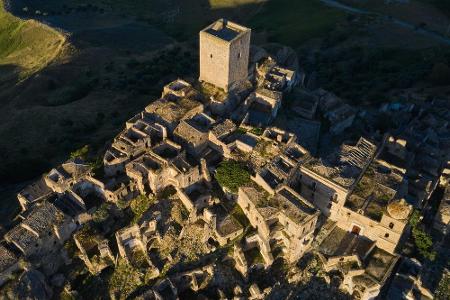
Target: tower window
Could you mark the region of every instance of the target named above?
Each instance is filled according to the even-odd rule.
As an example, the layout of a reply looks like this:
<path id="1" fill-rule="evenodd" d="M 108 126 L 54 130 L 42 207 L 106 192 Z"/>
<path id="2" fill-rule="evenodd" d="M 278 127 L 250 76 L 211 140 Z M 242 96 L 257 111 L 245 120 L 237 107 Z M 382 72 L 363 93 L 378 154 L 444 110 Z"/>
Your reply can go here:
<path id="1" fill-rule="evenodd" d="M 387 232 L 385 235 L 385 238 L 388 238 L 389 236 L 389 234 Z"/>
<path id="2" fill-rule="evenodd" d="M 213 54 L 210 54 L 210 58 L 213 58 Z"/>
<path id="3" fill-rule="evenodd" d="M 391 222 L 389 225 L 389 227 L 391 230 L 394 226 L 395 225 Z"/>
<path id="4" fill-rule="evenodd" d="M 238 53 L 238 58 L 241 58 L 242 56 L 241 52 Z"/>

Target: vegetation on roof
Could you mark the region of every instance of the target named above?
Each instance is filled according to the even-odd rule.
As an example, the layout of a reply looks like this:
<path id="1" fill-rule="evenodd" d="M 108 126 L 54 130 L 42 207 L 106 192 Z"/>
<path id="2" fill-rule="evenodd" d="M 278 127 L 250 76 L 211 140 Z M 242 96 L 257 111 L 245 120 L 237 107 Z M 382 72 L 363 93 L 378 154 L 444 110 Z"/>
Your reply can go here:
<path id="1" fill-rule="evenodd" d="M 412 228 L 411 233 L 412 231 L 412 237 L 414 241 L 416 249 L 422 257 L 430 261 L 434 261 L 436 257 L 436 253 L 433 249 L 433 241 L 431 235 L 425 232 L 421 227 L 421 215 L 416 209 L 412 214 L 409 222 Z"/>
<path id="2" fill-rule="evenodd" d="M 233 160 L 228 160 L 220 163 L 220 164 L 216 171 L 215 177 L 221 187 L 229 190 L 234 193 L 236 193 L 240 187 L 250 183 L 251 181 L 249 172 L 245 166 L 241 163 Z"/>
<path id="3" fill-rule="evenodd" d="M 257 127 L 253 128 L 249 131 L 252 133 L 258 136 L 260 136 L 264 133 L 264 129 L 262 128 L 255 128 Z"/>
<path id="4" fill-rule="evenodd" d="M 93 221 L 97 223 L 101 223 L 105 221 L 106 221 L 109 216 L 109 209 L 110 209 L 112 205 L 110 203 L 106 202 L 103 202 L 94 213 L 93 216 Z"/>
<path id="5" fill-rule="evenodd" d="M 96 231 L 89 225 L 85 225 L 76 233 L 76 237 L 79 242 L 80 242 L 85 249 L 87 251 L 97 246 L 98 245 L 98 241 Z"/>
<path id="6" fill-rule="evenodd" d="M 237 204 L 236 203 L 231 212 L 231 215 L 242 225 L 246 228 L 247 227 L 251 224 L 250 223 L 247 217 L 240 206 Z"/>
<path id="7" fill-rule="evenodd" d="M 132 222 L 134 224 L 135 224 L 141 219 L 143 215 L 150 207 L 154 202 L 155 200 L 154 198 L 150 198 L 144 195 L 141 195 L 131 201 L 130 204 L 130 208 L 134 215 Z"/>
<path id="8" fill-rule="evenodd" d="M 109 287 L 110 293 L 116 296 L 116 299 L 125 299 L 137 288 L 142 284 L 141 275 L 139 271 L 137 270 L 124 259 L 119 259 L 115 269 L 109 281 Z"/>
<path id="9" fill-rule="evenodd" d="M 257 248 L 253 248 L 245 252 L 244 253 L 247 260 L 250 266 L 251 265 L 260 264 L 264 263 L 264 261 L 259 249 L 259 248 L 255 247 Z"/>
<path id="10" fill-rule="evenodd" d="M 388 204 L 390 199 L 389 195 L 383 193 L 379 195 L 374 195 L 374 196 L 370 201 L 365 211 L 365 215 L 374 220 L 379 221 L 380 221 L 383 214 Z"/>

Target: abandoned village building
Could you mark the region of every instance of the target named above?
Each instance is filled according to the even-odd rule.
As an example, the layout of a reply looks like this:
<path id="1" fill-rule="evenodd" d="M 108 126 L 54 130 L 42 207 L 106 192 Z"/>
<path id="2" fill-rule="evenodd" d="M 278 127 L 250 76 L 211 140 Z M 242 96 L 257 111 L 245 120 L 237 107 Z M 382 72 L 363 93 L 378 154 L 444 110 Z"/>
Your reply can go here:
<path id="1" fill-rule="evenodd" d="M 178 79 L 164 86 L 161 96 L 127 121 L 124 128 L 113 140 L 103 156 L 101 176 L 95 174 L 91 165 L 78 158 L 71 159 L 50 171 L 17 195 L 22 210 L 19 220 L 6 235 L 0 246 L 0 285 L 6 281 L 10 273 L 17 271 L 20 256 L 35 263 L 40 257 L 63 256 L 63 243 L 73 237 L 81 259 L 92 274 L 98 274 L 107 267 L 114 265 L 119 257 L 140 268 L 150 278 L 155 279 L 165 273 L 175 257 L 172 253 L 161 256 L 166 214 L 160 202 L 157 210 L 144 214 L 132 224 L 116 228 L 115 224 L 124 219 L 124 213 L 117 208 L 104 232 L 88 229 L 102 204 L 123 205 L 138 197 L 168 200 L 179 203 L 185 219 L 183 225 L 200 224 L 202 229 L 201 240 L 209 252 L 226 245 L 231 245 L 228 255 L 235 269 L 247 280 L 252 269 L 269 268 L 277 258 L 295 264 L 308 251 L 317 252 L 327 272 L 338 271 L 343 274 L 341 289 L 362 299 L 372 299 L 378 295 L 399 257 L 396 250 L 408 228 L 408 220 L 414 208 L 420 208 L 439 183 L 441 156 L 430 142 L 428 154 L 423 156 L 407 142 L 414 137 L 386 134 L 380 143 L 366 137 L 343 144 L 326 155 L 318 156 L 302 145 L 302 136 L 273 125 L 284 104 L 286 93 L 292 92 L 297 101 L 293 107 L 304 119 L 315 119 L 319 113 L 329 121 L 331 135 L 337 135 L 352 125 L 356 112 L 333 94 L 322 89 L 311 91 L 301 89 L 303 79 L 298 64 L 282 65 L 275 55 L 266 54 L 256 59 L 250 44 L 252 30 L 222 18 L 200 31 L 200 71 L 198 83 Z M 172 295 L 189 287 L 199 291 L 212 276 L 214 267 L 206 266 L 187 272 L 177 273 L 161 280 L 151 289 L 152 298 L 166 291 Z M 237 161 L 250 172 L 249 181 L 234 190 L 218 184 L 217 169 L 226 161 Z M 434 223 L 437 228 L 448 228 L 448 200 L 441 207 L 441 218 Z M 191 233 L 182 228 L 169 228 L 181 238 Z M 256 285 L 251 287 L 256 300 L 263 294 Z M 55 260 L 55 269 L 65 261 Z M 168 189 L 172 190 L 170 196 L 164 195 Z M 236 211 L 242 212 L 244 223 Z"/>

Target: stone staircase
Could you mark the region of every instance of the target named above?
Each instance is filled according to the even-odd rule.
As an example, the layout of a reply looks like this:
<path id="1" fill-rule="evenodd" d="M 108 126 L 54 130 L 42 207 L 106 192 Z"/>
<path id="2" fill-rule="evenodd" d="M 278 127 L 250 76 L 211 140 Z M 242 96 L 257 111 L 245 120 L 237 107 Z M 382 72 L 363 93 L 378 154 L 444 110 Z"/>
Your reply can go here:
<path id="1" fill-rule="evenodd" d="M 365 164 L 369 161 L 376 151 L 376 146 L 365 139 L 364 138 L 360 138 L 360 139 L 355 147 L 351 150 L 349 152 L 345 160 L 351 165 L 355 167 L 363 168 Z"/>

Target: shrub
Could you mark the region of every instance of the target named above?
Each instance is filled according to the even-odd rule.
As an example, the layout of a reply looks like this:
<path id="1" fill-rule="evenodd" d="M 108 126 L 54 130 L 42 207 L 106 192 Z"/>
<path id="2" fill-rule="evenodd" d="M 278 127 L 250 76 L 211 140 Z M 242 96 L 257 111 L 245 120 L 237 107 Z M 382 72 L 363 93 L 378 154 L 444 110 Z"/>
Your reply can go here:
<path id="1" fill-rule="evenodd" d="M 442 300 L 449 299 L 450 299 L 450 275 L 448 274 L 444 274 L 440 282 L 435 294 L 436 299 Z"/>
<path id="2" fill-rule="evenodd" d="M 73 152 L 71 152 L 70 157 L 71 159 L 80 158 L 84 160 L 86 160 L 87 157 L 89 152 L 89 145 L 86 145 L 81 148 Z"/>
<path id="3" fill-rule="evenodd" d="M 120 259 L 109 281 L 109 290 L 110 294 L 116 296 L 115 299 L 125 299 L 135 290 L 142 284 L 140 272 L 134 268 L 127 262 L 123 259 Z"/>
<path id="4" fill-rule="evenodd" d="M 131 222 L 136 223 L 137 223 L 143 215 L 150 207 L 154 200 L 144 195 L 141 195 L 136 198 L 132 200 L 130 204 L 130 208 L 134 215 L 133 221 Z"/>
<path id="5" fill-rule="evenodd" d="M 240 163 L 232 160 L 228 160 L 221 163 L 217 169 L 215 177 L 218 182 L 222 188 L 226 188 L 235 194 L 238 190 L 238 188 L 251 182 L 250 174 L 246 168 Z"/>
<path id="6" fill-rule="evenodd" d="M 94 222 L 99 223 L 104 222 L 109 216 L 109 209 L 111 205 L 109 203 L 105 202 L 94 212 L 93 217 Z"/>
<path id="7" fill-rule="evenodd" d="M 256 135 L 260 136 L 264 133 L 264 129 L 262 128 L 252 128 L 250 132 Z"/>
<path id="8" fill-rule="evenodd" d="M 409 222 L 412 228 L 412 235 L 416 248 L 421 256 L 431 261 L 434 261 L 436 257 L 436 252 L 432 248 L 433 244 L 432 237 L 421 228 L 420 227 L 420 214 L 418 211 L 414 211 L 411 217 Z"/>

